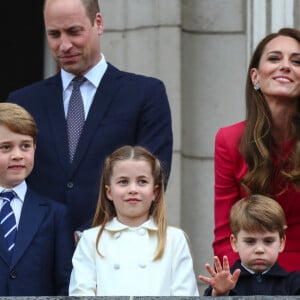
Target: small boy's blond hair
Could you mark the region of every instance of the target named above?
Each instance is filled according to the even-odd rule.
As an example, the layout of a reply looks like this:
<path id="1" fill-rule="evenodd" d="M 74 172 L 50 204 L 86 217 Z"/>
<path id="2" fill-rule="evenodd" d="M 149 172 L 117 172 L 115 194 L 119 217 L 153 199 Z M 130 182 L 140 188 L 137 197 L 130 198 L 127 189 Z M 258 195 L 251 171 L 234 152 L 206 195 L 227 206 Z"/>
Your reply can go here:
<path id="1" fill-rule="evenodd" d="M 238 201 L 232 206 L 230 214 L 230 224 L 233 235 L 234 233 L 235 238 L 240 230 L 244 230 L 248 232 L 278 232 L 281 239 L 284 235 L 287 227 L 286 220 L 284 212 L 282 208 L 278 202 L 266 196 L 260 195 L 252 195 Z"/>

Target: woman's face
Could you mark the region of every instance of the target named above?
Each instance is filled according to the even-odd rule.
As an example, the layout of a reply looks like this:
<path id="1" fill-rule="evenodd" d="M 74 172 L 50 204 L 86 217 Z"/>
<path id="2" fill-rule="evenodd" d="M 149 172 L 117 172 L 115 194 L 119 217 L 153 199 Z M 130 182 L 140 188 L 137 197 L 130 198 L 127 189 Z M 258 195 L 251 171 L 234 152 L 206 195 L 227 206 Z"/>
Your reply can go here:
<path id="1" fill-rule="evenodd" d="M 266 45 L 261 57 L 258 68 L 252 68 L 250 74 L 253 84 L 259 83 L 261 91 L 265 97 L 265 98 L 268 103 L 282 99 L 294 99 L 300 96 L 300 43 L 296 40 L 290 37 L 284 36 L 278 36 L 272 40 Z"/>

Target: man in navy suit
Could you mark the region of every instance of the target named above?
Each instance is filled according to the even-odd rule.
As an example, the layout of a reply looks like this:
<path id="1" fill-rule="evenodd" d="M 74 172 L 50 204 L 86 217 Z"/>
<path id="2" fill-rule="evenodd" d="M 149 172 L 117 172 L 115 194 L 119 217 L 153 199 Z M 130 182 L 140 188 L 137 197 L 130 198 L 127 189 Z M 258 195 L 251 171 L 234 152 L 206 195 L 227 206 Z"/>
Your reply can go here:
<path id="1" fill-rule="evenodd" d="M 36 145 L 36 127 L 33 118 L 24 108 L 12 103 L 0 103 L 0 296 L 45 296 L 68 295 L 69 280 L 72 267 L 71 261 L 74 249 L 74 241 L 68 215 L 68 210 L 63 204 L 38 194 L 27 185 L 25 180 L 32 170 L 34 163 L 34 156 Z"/>
<path id="2" fill-rule="evenodd" d="M 170 108 L 164 84 L 160 80 L 153 78 L 120 71 L 105 60 L 104 56 L 100 49 L 100 37 L 103 32 L 103 23 L 97 0 L 46 0 L 44 6 L 44 15 L 45 27 L 49 46 L 53 56 L 61 69 L 55 76 L 13 92 L 8 96 L 8 101 L 17 103 L 26 108 L 35 118 L 38 128 L 38 136 L 34 170 L 28 179 L 29 184 L 38 191 L 68 205 L 71 214 L 73 230 L 86 228 L 94 215 L 98 194 L 99 182 L 104 158 L 114 150 L 119 147 L 126 144 L 143 146 L 155 154 L 161 161 L 165 169 L 166 181 L 170 173 L 173 141 Z M 69 155 L 67 126 L 66 120 L 68 112 L 68 107 L 73 85 L 72 80 L 78 76 L 83 76 L 87 79 L 80 87 L 84 107 L 85 121 L 73 160 Z"/>

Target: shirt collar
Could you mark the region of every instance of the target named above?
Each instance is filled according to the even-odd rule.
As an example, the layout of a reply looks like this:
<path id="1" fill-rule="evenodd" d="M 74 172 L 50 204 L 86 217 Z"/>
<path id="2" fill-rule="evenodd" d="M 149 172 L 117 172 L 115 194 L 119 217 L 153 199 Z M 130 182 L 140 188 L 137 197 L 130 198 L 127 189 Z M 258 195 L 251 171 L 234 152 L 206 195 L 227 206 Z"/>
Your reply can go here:
<path id="1" fill-rule="evenodd" d="M 257 273 L 256 272 L 246 267 L 245 266 L 241 261 L 241 264 L 245 270 L 246 270 L 250 273 L 253 274 Z M 271 268 L 267 269 L 264 271 L 259 273 L 263 274 L 266 274 L 270 269 Z"/>
<path id="2" fill-rule="evenodd" d="M 89 82 L 96 88 L 98 87 L 102 78 L 103 77 L 108 65 L 105 58 L 103 54 L 101 52 L 101 60 L 90 70 L 84 75 L 88 81 Z M 68 87 L 75 76 L 71 73 L 66 72 L 65 70 L 61 69 L 61 76 L 63 88 L 64 92 Z"/>
<path id="3" fill-rule="evenodd" d="M 128 229 L 132 229 L 133 228 L 129 226 L 121 223 L 118 220 L 115 216 L 112 220 L 105 225 L 105 229 L 113 232 L 120 231 Z M 150 230 L 157 231 L 158 229 L 158 228 L 154 221 L 152 217 L 151 216 L 148 220 L 139 226 L 138 227 L 134 227 L 134 229 L 145 228 L 145 229 Z"/>
<path id="4" fill-rule="evenodd" d="M 0 193 L 5 190 L 13 190 L 17 195 L 19 199 L 23 202 L 24 202 L 25 196 L 27 189 L 27 185 L 25 181 L 22 181 L 21 183 L 14 187 L 10 189 L 7 189 L 1 186 L 0 187 Z"/>

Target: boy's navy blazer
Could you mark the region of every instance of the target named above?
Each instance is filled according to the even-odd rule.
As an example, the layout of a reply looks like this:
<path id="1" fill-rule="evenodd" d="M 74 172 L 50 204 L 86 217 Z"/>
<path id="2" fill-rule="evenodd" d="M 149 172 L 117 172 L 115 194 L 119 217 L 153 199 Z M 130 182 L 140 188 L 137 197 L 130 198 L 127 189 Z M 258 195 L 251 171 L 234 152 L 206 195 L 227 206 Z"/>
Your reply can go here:
<path id="1" fill-rule="evenodd" d="M 37 148 L 35 156 L 35 167 L 28 180 L 33 189 L 41 193 L 68 204 L 70 210 L 73 229 L 77 229 L 93 217 L 98 197 L 100 177 L 104 158 L 117 148 L 127 144 L 144 146 L 154 153 L 161 161 L 166 172 L 170 172 L 173 140 L 170 109 L 164 84 L 160 80 L 150 77 L 120 71 L 108 63 L 108 67 L 97 90 L 83 129 L 72 165 L 69 161 L 68 143 L 65 116 L 63 105 L 63 96 L 61 76 L 59 73 L 52 77 L 36 83 L 9 94 L 8 101 L 17 103 L 29 111 L 36 120 L 38 131 Z"/>
<path id="2" fill-rule="evenodd" d="M 14 250 L 11 258 L 9 257 L 5 240 L 2 234 L 0 236 L 0 296 L 30 296 L 67 295 L 70 274 L 72 266 L 71 261 L 74 249 L 74 244 L 73 237 L 68 219 L 66 207 L 60 203 L 42 196 L 28 189 L 24 201 L 21 213 L 17 234 Z"/>

